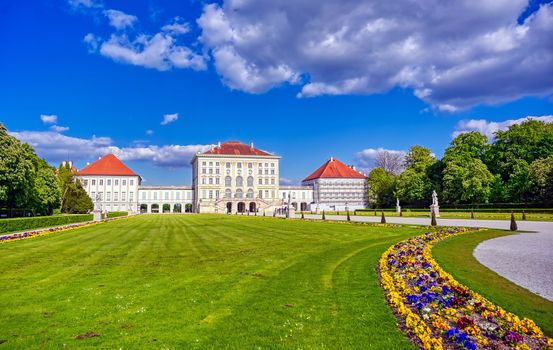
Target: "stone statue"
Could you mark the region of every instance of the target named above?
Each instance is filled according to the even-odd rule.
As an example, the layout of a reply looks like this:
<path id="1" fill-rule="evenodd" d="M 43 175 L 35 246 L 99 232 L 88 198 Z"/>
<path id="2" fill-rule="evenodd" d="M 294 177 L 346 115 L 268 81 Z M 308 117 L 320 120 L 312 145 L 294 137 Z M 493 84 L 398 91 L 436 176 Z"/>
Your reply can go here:
<path id="1" fill-rule="evenodd" d="M 434 212 L 436 217 L 440 217 L 439 207 L 437 194 L 436 191 L 433 191 L 432 196 L 432 204 L 430 207 L 430 214 L 431 216 L 433 211 Z"/>
<path id="2" fill-rule="evenodd" d="M 93 220 L 96 221 L 100 221 L 102 220 L 101 201 L 101 196 L 99 193 L 95 195 L 94 201 Z"/>
<path id="3" fill-rule="evenodd" d="M 95 195 L 94 202 L 94 211 L 99 210 L 101 210 L 101 196 L 99 193 Z"/>
<path id="4" fill-rule="evenodd" d="M 396 213 L 400 213 L 401 212 L 401 208 L 399 198 L 396 198 Z"/>

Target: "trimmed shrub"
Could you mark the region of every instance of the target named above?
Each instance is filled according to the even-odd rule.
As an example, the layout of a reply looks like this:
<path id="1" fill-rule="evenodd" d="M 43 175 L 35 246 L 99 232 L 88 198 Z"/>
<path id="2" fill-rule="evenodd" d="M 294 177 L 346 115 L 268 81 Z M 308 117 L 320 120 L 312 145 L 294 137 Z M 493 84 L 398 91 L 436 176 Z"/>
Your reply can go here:
<path id="1" fill-rule="evenodd" d="M 385 224 L 386 222 L 386 220 L 385 215 L 383 210 L 381 213 L 381 223 Z"/>
<path id="2" fill-rule="evenodd" d="M 326 220 L 325 212 L 323 209 L 322 216 L 322 220 Z"/>
<path id="3" fill-rule="evenodd" d="M 301 219 L 305 219 L 304 214 L 302 211 L 301 215 Z"/>
<path id="4" fill-rule="evenodd" d="M 522 220 L 526 221 L 527 220 L 525 210 L 523 210 L 522 213 Z"/>
<path id="5" fill-rule="evenodd" d="M 349 209 L 347 212 L 347 221 L 351 221 L 351 219 Z"/>
<path id="6" fill-rule="evenodd" d="M 117 217 L 126 216 L 128 215 L 128 212 L 124 211 L 115 211 L 113 212 L 108 212 L 108 218 L 113 218 Z"/>
<path id="7" fill-rule="evenodd" d="M 21 218 L 1 219 L 0 222 L 0 233 L 16 232 L 21 231 L 49 227 L 59 226 L 68 224 L 92 221 L 93 217 L 92 214 L 80 214 L 78 215 L 71 215 L 49 216 Z"/>
<path id="8" fill-rule="evenodd" d="M 517 231 L 518 229 L 517 223 L 516 222 L 515 217 L 513 212 L 511 212 L 510 231 Z"/>
<path id="9" fill-rule="evenodd" d="M 437 224 L 436 215 L 434 210 L 432 210 L 431 215 L 431 226 L 437 226 Z"/>

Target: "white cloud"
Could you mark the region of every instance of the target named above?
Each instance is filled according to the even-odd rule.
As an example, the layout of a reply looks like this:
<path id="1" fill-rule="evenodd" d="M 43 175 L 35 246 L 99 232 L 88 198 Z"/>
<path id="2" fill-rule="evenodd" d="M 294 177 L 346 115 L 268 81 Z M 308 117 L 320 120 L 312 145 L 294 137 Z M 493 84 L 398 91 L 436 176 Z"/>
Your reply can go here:
<path id="1" fill-rule="evenodd" d="M 529 116 L 517 119 L 512 119 L 499 122 L 493 122 L 488 120 L 482 119 L 477 119 L 463 120 L 459 121 L 455 128 L 455 130 L 452 134 L 453 139 L 454 138 L 463 133 L 467 132 L 476 131 L 486 135 L 489 139 L 493 139 L 495 132 L 499 130 L 506 130 L 510 126 L 515 124 L 519 124 L 530 119 L 537 120 L 545 122 L 553 122 L 553 115 L 547 115 L 545 116 Z"/>
<path id="2" fill-rule="evenodd" d="M 182 35 L 188 33 L 190 30 L 190 26 L 188 23 L 184 22 L 182 18 L 178 17 L 175 17 L 173 23 L 171 24 L 164 25 L 161 29 L 166 32 L 170 32 L 176 35 Z"/>
<path id="3" fill-rule="evenodd" d="M 411 89 L 416 96 L 442 111 L 453 112 L 479 104 L 495 104 L 513 100 L 525 96 L 546 96 L 553 93 L 553 49 L 550 38 L 553 28 L 553 4 L 544 4 L 521 24 L 517 24 L 517 19 L 527 6 L 528 0 L 483 0 L 477 4 L 472 1 L 436 2 L 414 2 L 410 0 L 398 0 L 393 4 L 375 0 L 328 0 L 323 3 L 313 0 L 260 2 L 248 0 L 226 0 L 222 5 L 207 4 L 197 22 L 202 31 L 200 40 L 212 54 L 216 68 L 224 83 L 231 88 L 258 94 L 285 83 L 301 85 L 300 97 L 348 94 L 368 94 L 384 92 L 396 87 Z"/>
<path id="4" fill-rule="evenodd" d="M 162 71 L 168 70 L 172 68 L 190 68 L 196 70 L 202 70 L 206 69 L 205 57 L 203 55 L 196 53 L 186 46 L 179 45 L 174 37 L 170 33 L 163 32 L 153 35 L 141 34 L 130 40 L 126 33 L 112 34 L 108 40 L 103 40 L 90 33 L 85 36 L 84 40 L 88 45 L 89 51 L 96 52 L 115 61 L 143 67 L 152 68 Z"/>
<path id="5" fill-rule="evenodd" d="M 175 121 L 178 120 L 178 113 L 173 113 L 175 114 L 165 114 L 163 117 L 163 121 L 159 124 L 163 125 L 166 125 Z"/>
<path id="6" fill-rule="evenodd" d="M 55 132 L 61 133 L 69 130 L 71 128 L 67 127 L 55 125 L 51 125 L 49 129 Z"/>
<path id="7" fill-rule="evenodd" d="M 109 19 L 109 24 L 118 30 L 124 29 L 128 27 L 132 27 L 137 20 L 137 16 L 127 14 L 121 11 L 112 9 L 107 9 L 109 10 L 104 11 L 105 16 Z"/>
<path id="8" fill-rule="evenodd" d="M 52 131 L 23 131 L 19 132 L 10 132 L 10 134 L 22 141 L 30 144 L 36 151 L 39 156 L 44 158 L 53 163 L 57 163 L 68 159 L 76 161 L 81 160 L 92 160 L 112 152 L 124 161 L 145 161 L 161 167 L 186 167 L 190 166 L 190 161 L 197 152 L 202 152 L 208 150 L 212 145 L 166 145 L 160 146 L 156 145 L 129 147 L 121 147 L 115 146 L 113 140 L 108 137 L 102 137 L 80 138 L 68 136 Z"/>
<path id="9" fill-rule="evenodd" d="M 360 169 L 361 170 L 368 173 L 371 169 L 377 166 L 376 161 L 379 154 L 383 152 L 387 152 L 393 155 L 396 155 L 403 158 L 406 154 L 406 152 L 402 150 L 396 150 L 386 149 L 381 147 L 379 148 L 367 148 L 355 154 L 355 160 Z"/>
<path id="10" fill-rule="evenodd" d="M 57 115 L 46 115 L 42 114 L 44 115 L 40 115 L 40 119 L 41 119 L 43 123 L 48 124 L 53 124 L 57 123 Z"/>
<path id="11" fill-rule="evenodd" d="M 145 131 L 146 135 L 153 135 L 154 133 L 155 132 L 151 129 L 149 129 Z"/>
<path id="12" fill-rule="evenodd" d="M 104 6 L 93 0 L 68 0 L 69 5 L 73 8 L 76 9 L 81 7 L 86 8 L 99 8 Z"/>
<path id="13" fill-rule="evenodd" d="M 297 185 L 298 183 L 298 181 L 284 177 L 280 177 L 279 181 L 280 185 L 284 186 L 288 186 Z"/>

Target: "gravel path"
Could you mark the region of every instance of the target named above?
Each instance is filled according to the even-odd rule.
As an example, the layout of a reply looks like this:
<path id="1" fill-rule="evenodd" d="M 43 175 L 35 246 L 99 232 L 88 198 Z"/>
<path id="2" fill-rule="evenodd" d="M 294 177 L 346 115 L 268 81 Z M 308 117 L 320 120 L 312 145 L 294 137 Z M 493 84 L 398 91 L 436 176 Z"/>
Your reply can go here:
<path id="1" fill-rule="evenodd" d="M 518 227 L 520 231 L 530 231 L 508 236 L 491 239 L 480 243 L 476 248 L 473 254 L 479 262 L 500 275 L 521 286 L 553 302 L 553 222 L 517 221 Z M 509 230 L 510 221 L 506 220 L 474 220 L 452 219 L 438 219 L 438 225 L 453 226 L 479 227 Z M 429 218 L 412 218 L 390 217 L 386 219 L 388 223 L 427 225 L 431 222 Z M 380 222 L 380 216 L 351 216 L 352 221 L 369 222 Z M 326 215 L 327 220 L 346 220 L 345 216 Z M 315 219 L 320 219 L 320 215 L 305 215 L 306 218 Z"/>

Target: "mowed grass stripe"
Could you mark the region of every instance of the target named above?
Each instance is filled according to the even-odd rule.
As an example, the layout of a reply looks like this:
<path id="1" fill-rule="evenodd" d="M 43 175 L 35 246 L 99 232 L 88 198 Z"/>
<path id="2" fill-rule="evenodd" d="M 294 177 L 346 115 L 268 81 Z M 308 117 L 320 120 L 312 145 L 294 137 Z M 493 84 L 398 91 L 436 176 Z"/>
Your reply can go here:
<path id="1" fill-rule="evenodd" d="M 374 270 L 379 256 L 390 245 L 409 236 L 422 233 L 423 228 L 390 228 L 361 225 L 283 220 L 274 218 L 206 215 L 144 215 L 135 218 L 108 223 L 88 228 L 0 246 L 0 264 L 6 268 L 0 277 L 0 340 L 6 340 L 0 347 L 19 348 L 99 347 L 104 348 L 183 348 L 211 349 L 229 348 L 411 348 L 410 342 L 396 329 L 394 316 L 385 301 Z M 95 331 L 101 336 L 77 341 L 76 335 Z"/>

